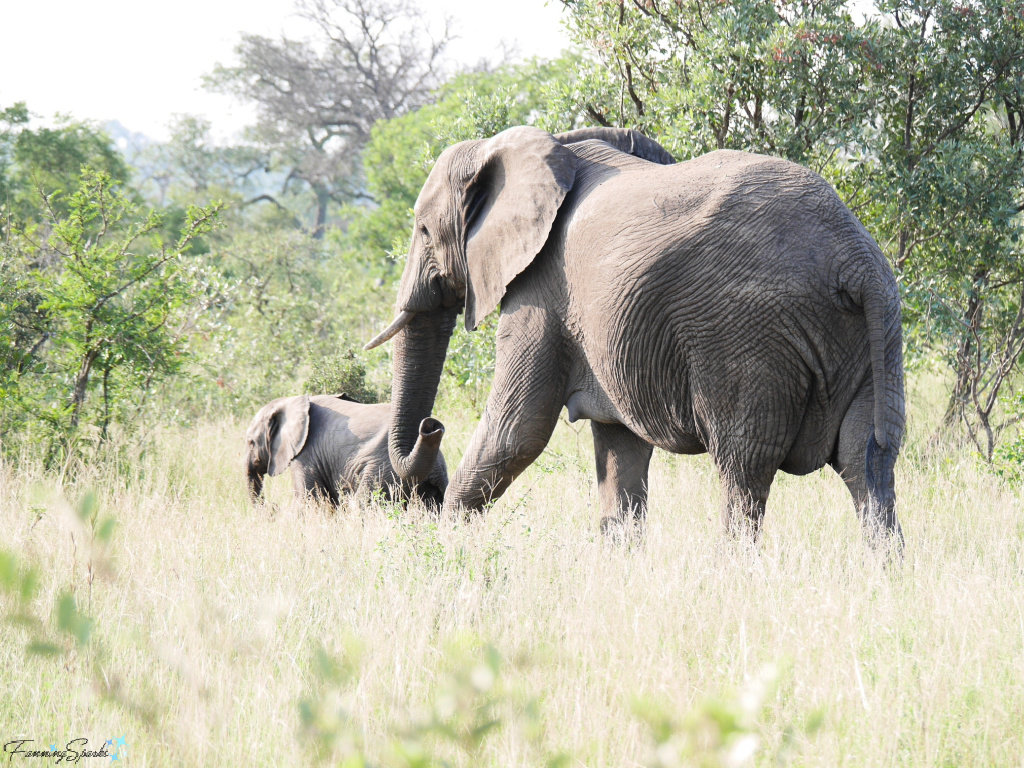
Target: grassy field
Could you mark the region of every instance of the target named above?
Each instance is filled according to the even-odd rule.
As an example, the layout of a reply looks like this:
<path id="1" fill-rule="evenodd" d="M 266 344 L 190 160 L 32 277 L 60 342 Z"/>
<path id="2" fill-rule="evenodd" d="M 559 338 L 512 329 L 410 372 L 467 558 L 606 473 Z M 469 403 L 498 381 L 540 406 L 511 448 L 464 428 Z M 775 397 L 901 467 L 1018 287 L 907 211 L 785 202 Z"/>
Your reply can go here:
<path id="1" fill-rule="evenodd" d="M 307 765 L 314 761 L 384 764 L 639 766 L 643 765 L 1024 766 L 1024 502 L 1020 489 L 1009 488 L 960 450 L 934 439 L 939 388 L 912 388 L 909 439 L 897 471 L 900 511 L 907 542 L 903 563 L 891 565 L 865 545 L 847 491 L 831 470 L 800 478 L 780 474 L 772 491 L 762 542 L 756 551 L 721 534 L 718 483 L 706 457 L 654 456 L 648 534 L 635 546 L 609 545 L 599 534 L 589 426 L 560 424 L 550 448 L 487 515 L 467 524 L 377 504 L 332 515 L 314 507 L 291 515 L 287 475 L 268 483 L 278 513 L 248 507 L 240 470 L 244 423 L 224 422 L 164 433 L 146 454 L 86 468 L 69 481 L 32 465 L 0 467 L 0 548 L 38 569 L 38 590 L 23 610 L 45 619 L 42 628 L 0 623 L 0 740 L 34 739 L 36 745 L 125 737 L 130 765 Z M 94 623 L 87 644 L 59 632 L 50 616 L 67 589 Z M 99 514 L 117 517 L 109 547 L 96 545 L 72 508 L 88 489 L 96 493 Z M 454 466 L 474 420 L 450 411 L 437 414 L 450 426 L 443 448 Z M 56 639 L 59 655 L 26 653 L 35 631 Z"/>

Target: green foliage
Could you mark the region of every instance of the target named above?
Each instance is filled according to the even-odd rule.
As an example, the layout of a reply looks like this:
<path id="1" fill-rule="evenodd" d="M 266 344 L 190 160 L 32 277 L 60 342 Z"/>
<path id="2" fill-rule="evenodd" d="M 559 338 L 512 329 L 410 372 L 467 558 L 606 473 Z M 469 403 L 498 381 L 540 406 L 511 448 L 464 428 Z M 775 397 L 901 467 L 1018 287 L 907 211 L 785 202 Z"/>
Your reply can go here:
<path id="1" fill-rule="evenodd" d="M 310 692 L 299 700 L 300 735 L 315 761 L 352 767 L 435 768 L 451 765 L 458 756 L 464 756 L 473 764 L 480 764 L 488 741 L 509 728 L 520 728 L 527 734 L 532 763 L 557 768 L 571 764 L 567 752 L 551 748 L 542 723 L 540 700 L 510 682 L 509 676 L 531 664 L 528 658 L 503 659 L 496 647 L 466 637 L 451 644 L 444 660 L 445 681 L 422 714 L 390 726 L 383 744 L 366 745 L 346 708 L 353 706 L 351 690 L 359 678 L 359 644 L 352 640 L 347 641 L 344 655 L 339 660 L 318 645 L 313 652 Z"/>
<path id="2" fill-rule="evenodd" d="M 9 177 L 14 161 L 15 142 L 18 135 L 30 121 L 30 114 L 24 102 L 20 102 L 0 110 L 0 211 L 8 205 L 11 197 L 11 187 L 12 181 Z"/>
<path id="3" fill-rule="evenodd" d="M 463 323 L 457 323 L 451 339 L 445 364 L 443 383 L 452 388 L 452 394 L 460 400 L 466 400 L 474 411 L 481 412 L 491 387 L 495 367 L 496 347 L 496 332 L 500 314 L 496 312 L 484 320 L 474 332 L 467 331 Z"/>
<path id="4" fill-rule="evenodd" d="M 34 626 L 35 619 L 30 610 L 31 602 L 35 595 L 38 585 L 38 572 L 33 568 L 25 565 L 12 553 L 0 550 L 0 586 L 9 599 L 13 599 L 14 607 L 5 615 L 5 619 L 11 624 L 19 626 Z"/>
<path id="5" fill-rule="evenodd" d="M 995 456 L 997 439 L 1017 417 L 1000 404 L 1013 400 L 1024 343 L 1024 276 L 1021 232 L 1024 195 L 1024 8 L 1019 0 L 877 0 L 866 6 L 798 0 L 649 1 L 563 0 L 572 35 L 587 53 L 459 74 L 431 92 L 446 35 L 428 45 L 411 6 L 332 2 L 307 4 L 302 11 L 323 35 L 309 42 L 243 36 L 234 66 L 218 66 L 207 84 L 256 104 L 259 121 L 242 145 L 221 146 L 202 117 L 176 116 L 169 140 L 138 155 L 137 190 L 127 184 L 133 172 L 103 130 L 66 116 L 39 126 L 23 102 L 0 111 L 0 431 L 37 438 L 100 436 L 117 420 L 131 425 L 155 397 L 173 418 L 220 410 L 241 411 L 301 387 L 346 390 L 356 398 L 384 399 L 388 349 L 360 357 L 338 340 L 368 340 L 388 315 L 410 236 L 413 205 L 437 155 L 454 142 L 488 137 L 512 125 L 531 124 L 556 133 L 590 123 L 640 128 L 682 159 L 721 147 L 751 150 L 794 159 L 826 175 L 892 259 L 903 290 L 908 363 L 945 362 L 955 374 L 946 422 L 963 422 L 982 456 Z M 481 408 L 493 374 L 495 317 L 476 335 L 458 325 L 449 348 L 443 393 Z M 141 217 L 133 204 L 141 192 L 160 212 Z M 83 188 L 78 177 L 83 164 L 95 170 Z M 229 205 L 193 208 L 213 197 Z M 1011 445 L 998 466 L 1013 466 Z M 214 214 L 228 225 L 211 232 Z"/>
<path id="6" fill-rule="evenodd" d="M 996 473 L 1012 484 L 1017 485 L 1024 483 L 1024 429 L 1019 428 L 1024 419 L 1024 391 L 1018 391 L 1012 400 L 1008 405 L 1007 410 L 1010 420 L 1017 426 L 1016 433 L 1013 439 L 1000 445 L 994 452 L 993 461 L 993 467 Z"/>
<path id="7" fill-rule="evenodd" d="M 105 434 L 114 410 L 138 413 L 141 403 L 156 382 L 184 373 L 191 358 L 190 339 L 200 329 L 204 314 L 224 300 L 223 288 L 216 274 L 188 255 L 194 244 L 216 226 L 220 205 L 189 209 L 181 233 L 169 243 L 160 236 L 162 217 L 154 212 L 140 219 L 136 207 L 107 173 L 83 168 L 77 190 L 69 196 L 44 196 L 45 228 L 8 223 L 0 250 L 0 265 L 12 283 L 0 297 L 0 322 L 16 331 L 4 340 L 2 386 L 6 395 L 2 408 L 8 418 L 30 415 L 64 438 L 73 434 L 86 417 Z M 103 403 L 87 413 L 87 395 L 99 389 Z"/>
<path id="8" fill-rule="evenodd" d="M 362 740 L 343 704 L 345 690 L 357 677 L 360 647 L 351 639 L 341 660 L 333 656 L 321 645 L 317 645 L 312 654 L 312 681 L 309 692 L 299 700 L 300 738 L 317 762 L 329 762 L 350 768 L 361 768 L 367 764 L 362 753 Z"/>
<path id="9" fill-rule="evenodd" d="M 115 577 L 109 550 L 116 527 L 115 517 L 100 514 L 100 506 L 94 493 L 88 492 L 82 496 L 69 519 L 72 539 L 85 562 L 84 585 L 73 583 L 57 592 L 52 604 L 52 620 L 47 620 L 38 605 L 39 566 L 31 560 L 0 549 L 0 607 L 4 608 L 0 621 L 22 634 L 26 655 L 59 665 L 65 670 L 80 666 L 85 669 L 100 700 L 134 716 L 144 723 L 152 724 L 156 716 L 152 704 L 135 701 L 120 689 L 118 678 L 111 666 L 110 653 L 103 643 L 97 639 L 99 620 L 90 614 L 94 580 L 98 576 L 110 581 Z M 78 595 L 82 585 L 86 589 L 86 607 L 84 611 Z"/>
<path id="10" fill-rule="evenodd" d="M 55 631 L 36 611 L 34 601 L 38 587 L 38 569 L 12 553 L 0 551 L 0 593 L 6 596 L 8 604 L 4 620 L 27 634 L 26 652 L 41 656 L 69 656 L 73 651 L 85 649 L 91 642 L 95 620 L 81 611 L 73 590 L 62 590 L 54 600 L 53 611 Z M 89 589 L 91 594 L 92 574 L 100 571 L 109 572 L 106 548 L 110 541 L 114 528 L 113 518 L 105 517 L 97 527 L 97 505 L 94 495 L 87 493 L 76 507 L 77 518 L 82 525 L 77 531 L 87 544 L 87 566 L 89 570 Z"/>
<path id="11" fill-rule="evenodd" d="M 311 373 L 304 386 L 304 392 L 308 394 L 334 394 L 343 393 L 360 403 L 374 403 L 387 401 L 389 397 L 388 391 L 383 391 L 367 381 L 366 363 L 351 348 L 343 352 L 313 360 Z"/>
<path id="12" fill-rule="evenodd" d="M 777 691 L 779 671 L 773 664 L 763 668 L 739 695 L 708 698 L 681 718 L 674 717 L 665 707 L 651 700 L 637 700 L 634 704 L 634 713 L 647 724 L 654 744 L 652 755 L 647 764 L 651 768 L 680 768 L 684 766 L 699 766 L 703 768 L 729 768 L 750 764 L 758 753 L 768 751 L 760 733 L 760 722 L 767 704 Z M 811 713 L 800 728 L 790 725 L 784 728 L 781 742 L 775 746 L 772 763 L 782 766 L 787 762 L 798 735 L 811 736 L 820 729 L 824 719 L 823 711 L 818 710 Z"/>
<path id="13" fill-rule="evenodd" d="M 330 359 L 346 350 L 344 339 L 369 339 L 373 334 L 373 318 L 383 316 L 394 296 L 376 285 L 363 266 L 340 255 L 333 239 L 318 240 L 305 233 L 292 229 L 231 230 L 229 239 L 213 251 L 208 260 L 235 288 L 217 318 L 217 325 L 196 344 L 196 364 L 193 378 L 184 386 L 166 392 L 167 411 L 178 410 L 190 419 L 209 412 L 251 413 L 254 405 L 298 391 L 307 379 L 313 362 Z M 384 349 L 359 357 L 366 370 L 368 390 L 380 390 L 383 379 L 391 377 L 386 368 L 388 350 Z"/>
<path id="14" fill-rule="evenodd" d="M 0 111 L 0 210 L 4 207 L 23 221 L 44 221 L 47 212 L 37 204 L 40 191 L 48 195 L 77 188 L 81 167 L 88 166 L 120 183 L 126 182 L 130 175 L 128 165 L 107 134 L 92 122 L 74 120 L 66 116 L 57 116 L 53 126 L 30 127 L 30 113 L 24 103 L 19 103 Z M 50 203 L 63 214 L 67 213 L 67 197 L 54 196 Z"/>
<path id="15" fill-rule="evenodd" d="M 492 72 L 464 74 L 455 78 L 441 90 L 440 104 L 449 104 L 450 108 L 439 115 L 434 123 L 440 150 L 462 140 L 488 138 L 510 127 L 518 125 L 534 125 L 554 133 L 575 128 L 582 119 L 579 106 L 567 105 L 560 95 L 577 87 L 576 79 L 581 60 L 575 55 L 567 53 L 554 60 L 532 59 L 520 64 L 504 66 Z"/>
<path id="16" fill-rule="evenodd" d="M 513 727 L 526 734 L 532 764 L 554 767 L 574 764 L 571 751 L 555 746 L 545 730 L 541 697 L 532 696 L 513 682 L 516 675 L 534 664 L 527 656 L 505 659 L 495 646 L 464 638 L 450 645 L 443 664 L 445 679 L 422 714 L 390 726 L 382 744 L 366 744 L 348 711 L 355 705 L 351 691 L 359 679 L 360 645 L 349 638 L 340 660 L 318 645 L 313 652 L 310 691 L 298 701 L 302 740 L 316 761 L 351 766 L 392 766 L 396 768 L 430 768 L 453 765 L 460 755 L 473 764 L 483 764 L 487 743 Z M 647 725 L 651 739 L 650 755 L 645 764 L 653 768 L 732 768 L 752 764 L 758 755 L 767 755 L 776 766 L 790 762 L 801 741 L 814 736 L 825 720 L 821 709 L 809 714 L 800 725 L 786 725 L 777 743 L 767 744 L 762 736 L 764 712 L 778 689 L 779 671 L 769 664 L 736 696 L 709 697 L 679 719 L 653 699 L 639 699 L 634 702 L 634 715 Z"/>
<path id="17" fill-rule="evenodd" d="M 164 210 L 169 232 L 183 220 L 189 206 L 206 204 L 212 199 L 222 200 L 226 205 L 221 215 L 225 226 L 224 233 L 211 239 L 216 243 L 230 241 L 231 235 L 227 230 L 242 231 L 246 228 L 266 228 L 268 217 L 271 221 L 270 228 L 295 229 L 300 223 L 289 213 L 279 217 L 280 207 L 254 205 L 272 199 L 262 193 L 267 183 L 267 159 L 263 151 L 249 144 L 226 145 L 214 140 L 211 122 L 199 116 L 184 114 L 174 116 L 169 125 L 170 138 L 167 142 L 148 144 L 135 151 L 131 159 L 135 168 L 135 186 L 146 200 Z"/>
<path id="18" fill-rule="evenodd" d="M 585 112 L 591 122 L 636 128 L 661 140 L 677 157 L 689 157 L 720 148 L 748 149 L 804 161 L 833 152 L 834 143 L 852 135 L 864 121 L 864 95 L 859 86 L 868 62 L 864 54 L 864 31 L 855 24 L 844 1 L 804 2 L 736 0 L 714 3 L 688 2 L 615 3 L 602 0 L 565 0 L 573 39 L 594 54 L 583 62 L 577 87 L 564 95 Z"/>
<path id="19" fill-rule="evenodd" d="M 903 288 L 909 362 L 943 359 L 956 375 L 946 423 L 963 422 L 983 457 L 990 457 L 1002 426 L 995 417 L 1001 390 L 1019 368 L 1024 344 L 1024 273 L 1020 249 L 1024 187 L 1024 4 L 989 0 L 879 0 L 854 12 L 845 2 L 760 1 L 615 3 L 602 0 L 564 0 L 574 38 L 590 50 L 575 89 L 563 93 L 568 105 L 583 109 L 591 122 L 638 128 L 660 139 L 679 159 L 726 147 L 761 152 L 798 161 L 826 175 L 890 257 Z"/>
<path id="20" fill-rule="evenodd" d="M 938 353 L 956 373 L 946 422 L 962 421 L 983 457 L 990 459 L 1001 427 L 995 417 L 1004 384 L 1018 366 L 1024 343 L 1024 276 L 1021 248 L 1021 201 L 1024 197 L 1024 4 L 991 1 L 915 3 L 887 0 L 877 7 L 892 23 L 877 26 L 873 46 L 874 65 L 866 83 L 872 96 L 876 128 L 864 138 L 864 153 L 854 176 L 867 193 L 859 213 L 887 250 L 905 288 L 905 320 L 910 326 L 914 352 Z"/>

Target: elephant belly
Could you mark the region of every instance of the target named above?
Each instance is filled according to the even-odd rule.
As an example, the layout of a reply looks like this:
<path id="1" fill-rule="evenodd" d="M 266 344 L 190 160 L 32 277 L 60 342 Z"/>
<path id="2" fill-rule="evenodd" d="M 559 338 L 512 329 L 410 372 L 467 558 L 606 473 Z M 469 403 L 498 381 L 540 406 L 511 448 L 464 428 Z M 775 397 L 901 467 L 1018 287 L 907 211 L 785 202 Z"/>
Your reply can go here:
<path id="1" fill-rule="evenodd" d="M 808 394 L 807 401 L 802 409 L 797 409 L 795 413 L 796 418 L 802 417 L 794 439 L 790 443 L 786 454 L 779 467 L 782 471 L 796 475 L 805 475 L 820 469 L 829 461 L 832 455 L 838 427 L 827 408 L 823 407 L 821 395 L 813 385 Z"/>
<path id="2" fill-rule="evenodd" d="M 657 447 L 676 454 L 696 454 L 710 451 L 717 462 L 770 466 L 795 474 L 807 474 L 825 465 L 831 458 L 842 413 L 866 373 L 866 359 L 847 370 L 853 381 L 842 381 L 833 369 L 843 360 L 822 352 L 801 318 L 791 312 L 779 313 L 754 305 L 745 310 L 752 316 L 776 315 L 758 327 L 738 325 L 712 305 L 698 306 L 703 314 L 692 315 L 661 304 L 671 291 L 649 291 L 650 301 L 642 301 L 603 337 L 593 331 L 588 339 L 604 341 L 600 348 L 590 350 L 597 380 L 607 393 L 618 422 Z M 642 324 L 648 334 L 640 340 L 628 330 Z M 590 403 L 580 398 L 580 413 L 600 421 L 603 414 L 590 415 L 582 408 Z"/>
<path id="3" fill-rule="evenodd" d="M 657 447 L 672 453 L 687 455 L 707 454 L 708 450 L 702 438 L 697 433 L 689 433 L 680 431 L 673 435 L 672 440 L 667 442 L 663 440 L 661 444 L 657 443 L 652 443 Z"/>
<path id="4" fill-rule="evenodd" d="M 839 201 L 817 197 L 815 177 L 764 159 L 765 173 L 726 180 L 712 168 L 701 184 L 667 183 L 652 191 L 625 174 L 611 178 L 581 204 L 565 235 L 565 273 L 568 284 L 567 326 L 600 385 L 629 429 L 657 447 L 677 453 L 711 452 L 718 464 L 807 473 L 830 461 L 842 417 L 868 370 L 864 314 L 837 306 L 831 291 L 833 255 L 858 243 Z M 728 165 L 732 155 L 712 159 Z"/>

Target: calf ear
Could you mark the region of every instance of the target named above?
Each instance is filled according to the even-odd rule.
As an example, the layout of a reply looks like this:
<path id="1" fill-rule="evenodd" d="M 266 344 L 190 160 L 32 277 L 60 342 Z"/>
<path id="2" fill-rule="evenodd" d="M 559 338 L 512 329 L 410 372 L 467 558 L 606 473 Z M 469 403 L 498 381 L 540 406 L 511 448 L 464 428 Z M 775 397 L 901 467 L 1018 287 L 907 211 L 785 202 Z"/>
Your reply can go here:
<path id="1" fill-rule="evenodd" d="M 299 397 L 284 398 L 270 414 L 268 420 L 267 444 L 269 448 L 269 459 L 268 474 L 273 477 L 283 472 L 294 458 L 303 448 L 307 439 L 309 423 L 309 395 L 304 395 Z"/>

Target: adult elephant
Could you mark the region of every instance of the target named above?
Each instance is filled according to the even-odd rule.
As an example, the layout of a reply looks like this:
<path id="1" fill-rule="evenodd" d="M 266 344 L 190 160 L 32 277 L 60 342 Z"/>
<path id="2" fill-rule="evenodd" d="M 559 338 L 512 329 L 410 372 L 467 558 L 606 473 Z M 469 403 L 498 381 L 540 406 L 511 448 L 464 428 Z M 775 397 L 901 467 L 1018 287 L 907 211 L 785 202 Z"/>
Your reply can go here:
<path id="1" fill-rule="evenodd" d="M 901 536 L 895 512 L 894 467 L 905 427 L 899 295 L 893 273 L 876 243 L 826 182 L 807 169 L 781 159 L 721 150 L 677 165 L 658 144 L 633 131 L 593 128 L 554 136 L 535 128 L 517 126 L 486 140 L 461 142 L 442 153 L 416 201 L 414 234 L 399 291 L 396 319 L 368 348 L 396 336 L 390 450 L 395 470 L 406 476 L 421 420 L 430 416 L 455 316 L 464 306 L 466 327 L 472 330 L 501 303 L 494 382 L 485 413 L 446 492 L 445 506 L 475 510 L 498 496 L 544 450 L 564 405 L 571 419 L 591 419 L 604 524 L 646 514 L 648 466 L 654 446 L 679 454 L 710 453 L 724 482 L 723 520 L 729 529 L 760 527 L 771 482 L 778 469 L 801 475 L 829 464 L 842 475 L 866 524 Z"/>

